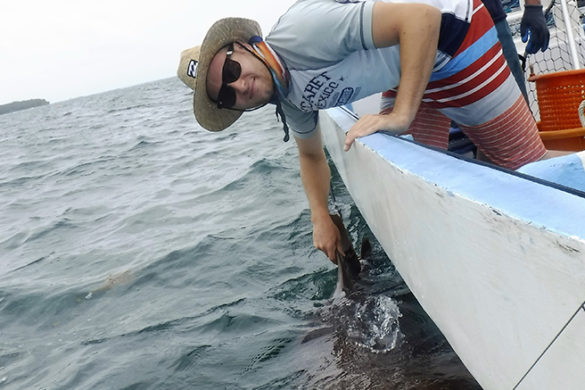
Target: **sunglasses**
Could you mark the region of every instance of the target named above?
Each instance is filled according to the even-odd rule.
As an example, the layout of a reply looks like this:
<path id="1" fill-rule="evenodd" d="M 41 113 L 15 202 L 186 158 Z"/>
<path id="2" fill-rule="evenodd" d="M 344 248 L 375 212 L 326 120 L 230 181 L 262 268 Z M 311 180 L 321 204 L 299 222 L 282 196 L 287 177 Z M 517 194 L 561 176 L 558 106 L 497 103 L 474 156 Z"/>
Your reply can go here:
<path id="1" fill-rule="evenodd" d="M 233 43 L 228 46 L 228 48 L 224 64 L 222 70 L 222 85 L 219 91 L 217 101 L 217 107 L 221 109 L 222 108 L 230 109 L 236 104 L 236 91 L 231 87 L 228 84 L 235 82 L 241 75 L 241 67 L 239 63 L 230 59 L 234 50 Z"/>

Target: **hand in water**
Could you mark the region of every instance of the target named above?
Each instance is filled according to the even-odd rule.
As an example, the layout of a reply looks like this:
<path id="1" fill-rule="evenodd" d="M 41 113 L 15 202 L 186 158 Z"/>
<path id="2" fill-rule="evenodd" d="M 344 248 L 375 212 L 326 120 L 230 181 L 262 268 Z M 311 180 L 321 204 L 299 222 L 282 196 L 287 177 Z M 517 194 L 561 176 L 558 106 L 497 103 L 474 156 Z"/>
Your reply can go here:
<path id="1" fill-rule="evenodd" d="M 330 260 L 334 263 L 336 263 L 336 250 L 343 254 L 343 248 L 341 244 L 340 233 L 338 229 L 329 216 L 327 214 L 327 218 L 323 218 L 319 221 L 313 223 L 313 234 L 314 246 L 325 253 Z"/>

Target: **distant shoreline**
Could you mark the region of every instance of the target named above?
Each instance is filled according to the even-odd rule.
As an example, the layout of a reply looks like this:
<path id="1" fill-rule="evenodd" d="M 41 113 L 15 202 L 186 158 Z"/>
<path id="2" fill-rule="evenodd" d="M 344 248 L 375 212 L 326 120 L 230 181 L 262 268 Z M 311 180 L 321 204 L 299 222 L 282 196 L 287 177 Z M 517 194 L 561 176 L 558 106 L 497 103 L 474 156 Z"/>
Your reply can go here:
<path id="1" fill-rule="evenodd" d="M 17 101 L 2 105 L 0 105 L 0 115 L 16 111 L 22 110 L 39 106 L 50 104 L 50 102 L 44 99 L 32 99 L 28 100 L 22 101 Z"/>

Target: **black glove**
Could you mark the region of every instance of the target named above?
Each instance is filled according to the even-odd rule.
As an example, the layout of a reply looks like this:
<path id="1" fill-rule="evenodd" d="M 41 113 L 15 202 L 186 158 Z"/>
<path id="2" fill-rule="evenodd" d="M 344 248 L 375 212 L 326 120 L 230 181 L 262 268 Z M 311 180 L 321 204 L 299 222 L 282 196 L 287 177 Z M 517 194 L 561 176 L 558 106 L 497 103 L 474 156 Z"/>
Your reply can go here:
<path id="1" fill-rule="evenodd" d="M 535 54 L 540 48 L 543 53 L 548 47 L 550 35 L 542 10 L 542 5 L 525 5 L 525 8 L 523 16 L 521 20 L 520 32 L 522 37 L 522 42 L 526 43 L 528 41 L 526 48 L 526 52 L 530 54 Z"/>

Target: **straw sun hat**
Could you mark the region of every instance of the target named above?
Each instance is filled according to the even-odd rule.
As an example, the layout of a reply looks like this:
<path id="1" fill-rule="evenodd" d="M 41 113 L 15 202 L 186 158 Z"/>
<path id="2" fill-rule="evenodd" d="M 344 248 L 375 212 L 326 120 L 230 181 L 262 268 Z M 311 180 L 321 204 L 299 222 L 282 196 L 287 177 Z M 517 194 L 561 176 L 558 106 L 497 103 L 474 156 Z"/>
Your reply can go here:
<path id="1" fill-rule="evenodd" d="M 220 131 L 231 125 L 241 116 L 242 112 L 228 109 L 219 109 L 216 102 L 212 101 L 207 94 L 206 83 L 207 75 L 210 64 L 216 53 L 228 44 L 238 40 L 248 42 L 252 36 L 261 36 L 261 29 L 258 23 L 250 19 L 238 18 L 225 18 L 214 23 L 207 33 L 201 45 L 185 50 L 181 54 L 180 64 L 177 73 L 179 78 L 188 86 L 194 90 L 193 107 L 196 119 L 201 126 L 210 131 Z"/>

